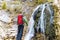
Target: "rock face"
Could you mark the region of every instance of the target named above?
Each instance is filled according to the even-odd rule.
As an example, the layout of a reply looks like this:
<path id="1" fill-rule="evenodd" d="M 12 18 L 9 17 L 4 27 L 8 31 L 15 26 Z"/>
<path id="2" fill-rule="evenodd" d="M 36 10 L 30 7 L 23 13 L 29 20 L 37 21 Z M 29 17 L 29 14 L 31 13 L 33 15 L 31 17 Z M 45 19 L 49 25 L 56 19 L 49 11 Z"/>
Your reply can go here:
<path id="1" fill-rule="evenodd" d="M 0 10 L 0 21 L 6 22 L 7 23 L 11 22 L 11 18 L 9 17 L 10 15 L 6 12 L 4 10 Z"/>
<path id="2" fill-rule="evenodd" d="M 9 13 L 3 10 L 0 10 L 0 30 L 1 28 L 0 33 L 0 37 L 4 38 L 5 37 L 13 37 L 11 36 L 15 37 L 14 36 L 16 37 L 17 31 L 17 24 L 15 23 L 11 23 L 12 21 L 11 22 L 12 18 L 11 18 Z"/>
<path id="3" fill-rule="evenodd" d="M 56 33 L 57 37 L 56 40 L 60 40 L 60 13 L 59 15 L 60 11 L 60 0 L 54 0 L 54 5 L 56 6 L 54 10 L 55 10 L 54 18 L 54 22 L 56 29 Z"/>
<path id="4" fill-rule="evenodd" d="M 18 2 L 17 0 L 16 3 L 14 2 L 15 0 L 14 1 L 12 0 L 12 3 L 10 3 L 11 1 L 10 0 L 6 0 L 7 1 L 7 10 L 4 10 L 1 8 L 1 5 L 2 5 L 2 0 L 0 0 L 0 40 L 16 40 L 17 28 L 18 25 L 17 25 L 17 15 L 21 12 L 24 14 L 24 16 L 26 16 L 28 20 L 28 21 L 31 15 L 31 13 L 33 12 L 33 10 L 37 5 L 34 5 L 38 3 L 35 3 L 36 1 L 35 0 L 28 0 L 28 3 L 27 0 L 23 0 L 23 2 L 20 3 L 20 1 Z M 56 40 L 60 40 L 60 14 L 59 14 L 60 13 L 60 5 L 59 4 L 60 4 L 60 0 L 57 1 L 55 0 L 54 0 L 54 5 L 57 5 L 59 10 L 58 12 L 56 12 L 54 16 L 55 18 L 54 18 L 55 19 L 55 26 L 56 26 L 56 28 L 58 28 L 58 30 L 56 30 L 56 34 L 58 36 Z M 27 33 L 27 26 L 25 25 L 25 27 L 24 27 L 23 37 L 22 40 L 24 40 L 25 34 Z M 36 36 L 38 39 L 37 40 L 42 40 L 38 38 L 42 38 L 43 39 L 41 36 L 41 35 L 43 36 L 42 34 L 41 35 L 39 33 L 37 33 L 37 36 Z M 43 2 L 43 0 L 42 1 Z M 18 3 L 16 4 L 16 3 Z M 35 1 L 35 2 L 34 2 Z M 20 4 L 19 3 L 20 3 Z M 56 11 L 56 10 L 55 11 Z"/>

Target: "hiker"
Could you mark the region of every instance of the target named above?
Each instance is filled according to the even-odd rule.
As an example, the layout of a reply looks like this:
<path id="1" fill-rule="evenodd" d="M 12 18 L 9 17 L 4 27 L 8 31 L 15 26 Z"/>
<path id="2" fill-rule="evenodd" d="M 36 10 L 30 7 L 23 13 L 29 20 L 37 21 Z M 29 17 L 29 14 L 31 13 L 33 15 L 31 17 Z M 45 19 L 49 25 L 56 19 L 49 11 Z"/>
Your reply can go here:
<path id="1" fill-rule="evenodd" d="M 22 14 L 19 14 L 18 17 L 18 31 L 16 40 L 22 40 L 23 31 L 24 27 L 24 21 L 27 25 L 27 21 L 26 18 L 24 18 Z"/>

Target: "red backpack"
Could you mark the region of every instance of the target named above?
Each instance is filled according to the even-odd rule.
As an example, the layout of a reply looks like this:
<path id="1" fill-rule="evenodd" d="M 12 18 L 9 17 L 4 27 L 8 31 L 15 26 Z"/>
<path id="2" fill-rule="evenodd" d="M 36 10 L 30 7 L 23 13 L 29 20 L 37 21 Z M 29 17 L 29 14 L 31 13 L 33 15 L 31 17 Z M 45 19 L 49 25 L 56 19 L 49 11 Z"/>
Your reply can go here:
<path id="1" fill-rule="evenodd" d="M 20 14 L 18 16 L 18 25 L 22 25 L 23 23 L 23 16 L 24 15 Z"/>

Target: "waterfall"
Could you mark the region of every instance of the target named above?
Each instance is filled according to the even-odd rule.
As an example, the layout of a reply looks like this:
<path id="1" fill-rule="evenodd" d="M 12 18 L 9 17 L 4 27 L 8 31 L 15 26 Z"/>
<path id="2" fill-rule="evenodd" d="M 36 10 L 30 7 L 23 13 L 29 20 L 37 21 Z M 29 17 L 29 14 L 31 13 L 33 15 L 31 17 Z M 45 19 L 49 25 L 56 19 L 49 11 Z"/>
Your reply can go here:
<path id="1" fill-rule="evenodd" d="M 41 14 L 40 21 L 41 19 L 40 23 L 41 21 L 40 25 L 41 31 L 43 34 L 45 32 L 44 28 L 45 30 L 44 26 L 45 28 L 44 23 L 44 15 L 45 5 L 44 3 L 43 8 Z"/>
<path id="2" fill-rule="evenodd" d="M 48 14 L 51 16 L 47 18 L 48 19 L 49 18 L 49 24 L 53 23 L 53 11 L 48 3 L 44 4 L 42 4 L 37 6 L 34 10 L 30 19 L 28 26 L 28 32 L 25 37 L 24 40 L 31 40 L 32 37 L 34 37 L 34 32 L 35 34 L 34 30 L 35 18 L 37 17 L 35 17 L 38 13 L 39 9 L 41 14 L 38 20 L 38 24 L 36 25 L 39 25 L 35 28 L 37 28 L 37 32 L 40 27 L 41 34 L 42 33 L 45 35 L 45 30 L 46 32 L 45 28 L 46 30 L 46 26 L 48 22 L 46 22 L 47 20 L 46 21 L 45 15 L 46 15 L 46 16 L 46 18 Z M 47 11 L 46 12 L 46 13 L 45 13 L 45 9 L 46 10 L 49 10 Z M 49 12 L 47 15 L 46 14 L 48 12 L 49 11 Z M 44 35 L 44 39 L 45 37 Z M 49 26 L 50 28 L 50 25 Z"/>

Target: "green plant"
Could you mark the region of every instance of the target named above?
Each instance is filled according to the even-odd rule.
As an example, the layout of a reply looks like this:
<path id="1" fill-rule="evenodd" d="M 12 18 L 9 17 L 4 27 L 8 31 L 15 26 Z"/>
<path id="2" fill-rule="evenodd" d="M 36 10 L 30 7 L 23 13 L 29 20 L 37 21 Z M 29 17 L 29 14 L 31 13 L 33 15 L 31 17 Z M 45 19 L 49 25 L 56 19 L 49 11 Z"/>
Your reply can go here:
<path id="1" fill-rule="evenodd" d="M 6 9 L 7 7 L 6 2 L 3 2 L 2 7 L 2 9 Z"/>

